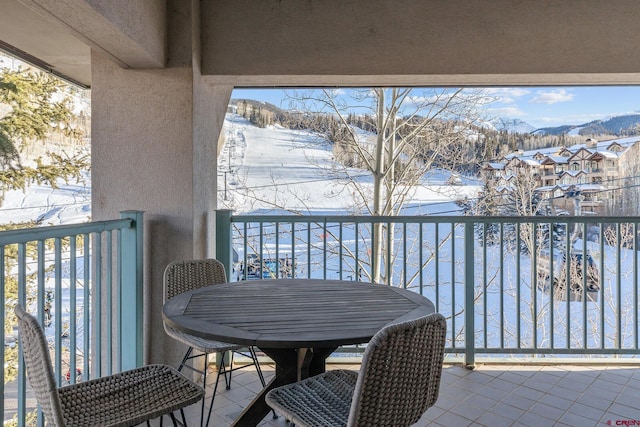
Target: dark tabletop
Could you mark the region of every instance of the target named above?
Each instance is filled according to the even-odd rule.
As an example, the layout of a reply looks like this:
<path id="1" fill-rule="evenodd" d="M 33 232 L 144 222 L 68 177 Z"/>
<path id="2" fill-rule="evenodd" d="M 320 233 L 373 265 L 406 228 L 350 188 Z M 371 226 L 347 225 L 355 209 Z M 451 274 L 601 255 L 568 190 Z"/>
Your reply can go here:
<path id="1" fill-rule="evenodd" d="M 434 305 L 427 299 L 413 292 L 388 286 L 348 281 L 338 281 L 310 279 L 244 281 L 206 287 L 179 295 L 167 301 L 163 308 L 163 320 L 176 329 L 204 338 L 260 347 L 277 348 L 297 348 L 323 346 L 335 346 L 368 342 L 375 333 L 388 323 L 419 317 L 435 312 Z"/>

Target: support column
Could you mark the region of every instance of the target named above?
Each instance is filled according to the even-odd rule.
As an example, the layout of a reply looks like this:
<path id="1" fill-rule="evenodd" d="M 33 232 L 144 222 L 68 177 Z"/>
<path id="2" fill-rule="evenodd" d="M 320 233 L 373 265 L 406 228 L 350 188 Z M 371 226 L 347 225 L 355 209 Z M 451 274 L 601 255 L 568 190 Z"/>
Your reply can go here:
<path id="1" fill-rule="evenodd" d="M 209 84 L 200 76 L 198 67 L 194 65 L 193 106 L 193 197 L 194 207 L 193 254 L 194 258 L 215 258 L 215 211 L 217 207 L 217 145 L 221 134 L 225 116 L 233 87 Z M 230 277 L 231 271 L 226 273 Z"/>
<path id="2" fill-rule="evenodd" d="M 121 210 L 136 210 L 145 211 L 144 256 L 145 363 L 157 362 L 177 365 L 184 348 L 165 335 L 162 322 L 163 286 L 162 279 L 165 266 L 174 260 L 215 255 L 214 212 L 216 205 L 216 147 L 232 87 L 208 85 L 199 75 L 199 69 L 191 66 L 191 54 L 186 60 L 160 70 L 137 70 L 123 69 L 95 52 L 92 56 L 92 208 L 93 220 L 117 218 Z M 181 46 L 191 52 L 190 46 Z M 181 51 L 177 45 L 173 50 Z"/>
<path id="3" fill-rule="evenodd" d="M 117 218 L 120 211 L 135 210 L 145 211 L 144 273 L 145 347 L 145 362 L 169 362 L 179 357 L 180 350 L 164 333 L 161 316 L 163 297 L 162 275 L 164 267 L 172 260 L 190 257 L 193 252 L 193 207 L 192 187 L 193 183 L 192 136 L 192 74 L 189 68 L 157 70 L 127 70 L 94 53 L 92 61 L 92 216 L 94 220 Z"/>

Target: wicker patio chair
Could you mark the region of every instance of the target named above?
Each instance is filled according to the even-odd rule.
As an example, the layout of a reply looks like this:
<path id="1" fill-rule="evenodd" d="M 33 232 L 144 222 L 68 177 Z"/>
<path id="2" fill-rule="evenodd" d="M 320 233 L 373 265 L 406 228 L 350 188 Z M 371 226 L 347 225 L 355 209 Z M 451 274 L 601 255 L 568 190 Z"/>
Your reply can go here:
<path id="1" fill-rule="evenodd" d="M 186 424 L 183 408 L 199 401 L 204 396 L 204 390 L 171 367 L 163 365 L 150 365 L 108 376 L 58 388 L 55 381 L 46 338 L 43 330 L 36 318 L 26 312 L 21 306 L 17 304 L 15 311 L 18 321 L 19 333 L 29 382 L 35 393 L 37 402 L 40 406 L 49 425 L 82 427 L 115 426 L 131 426 L 169 414 L 175 426 L 177 424 L 173 412 L 180 409 L 183 424 Z"/>
<path id="2" fill-rule="evenodd" d="M 363 357 L 359 373 L 346 370 L 330 371 L 298 382 L 273 389 L 266 396 L 266 403 L 297 426 L 340 426 L 395 427 L 408 426 L 417 422 L 426 410 L 436 402 L 438 395 L 443 363 L 446 327 L 445 318 L 441 314 L 435 313 L 419 319 L 387 326 L 378 332 L 368 344 Z"/>
<path id="3" fill-rule="evenodd" d="M 179 366 L 178 371 L 187 368 L 202 375 L 203 379 L 203 387 L 206 388 L 207 380 L 206 360 L 209 354 L 219 353 L 221 355 L 219 367 L 206 421 L 204 424 L 205 399 L 202 400 L 201 417 L 201 425 L 208 426 L 216 393 L 221 374 L 225 377 L 226 390 L 231 389 L 231 375 L 234 371 L 254 366 L 261 382 L 263 387 L 266 385 L 254 348 L 216 341 L 203 339 L 174 329 L 165 323 L 164 325 L 166 333 L 173 338 L 189 346 Z M 178 294 L 210 285 L 221 284 L 227 281 L 225 269 L 222 263 L 215 259 L 173 261 L 166 268 L 164 274 L 164 290 L 165 302 L 169 299 Z M 250 359 L 252 364 L 233 366 L 234 354 L 239 354 Z M 188 364 L 189 360 L 204 357 L 205 365 L 203 370 Z M 230 352 L 229 368 L 227 365 L 226 356 Z"/>

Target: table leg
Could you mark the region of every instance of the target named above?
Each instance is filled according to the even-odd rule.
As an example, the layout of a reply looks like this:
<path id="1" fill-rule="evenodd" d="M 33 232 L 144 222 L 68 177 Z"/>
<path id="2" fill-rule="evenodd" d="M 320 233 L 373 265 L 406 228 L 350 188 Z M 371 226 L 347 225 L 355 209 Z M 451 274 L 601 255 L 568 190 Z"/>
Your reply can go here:
<path id="1" fill-rule="evenodd" d="M 338 347 L 322 348 L 317 348 L 313 348 L 313 356 L 310 362 L 308 372 L 308 377 L 317 375 L 325 372 L 326 364 L 326 360 Z"/>
<path id="2" fill-rule="evenodd" d="M 335 351 L 337 347 L 332 347 L 328 348 L 315 348 L 311 349 L 307 348 L 303 349 L 298 349 L 298 380 L 301 380 L 325 372 L 326 359 Z"/>
<path id="3" fill-rule="evenodd" d="M 308 348 L 297 348 L 297 380 L 299 381 L 309 376 L 309 367 L 314 356 L 312 349 Z"/>
<path id="4" fill-rule="evenodd" d="M 296 349 L 268 349 L 262 348 L 260 349 L 276 363 L 275 376 L 245 409 L 232 425 L 244 427 L 247 426 L 257 426 L 271 410 L 265 401 L 265 396 L 271 389 L 297 381 L 297 354 Z"/>
<path id="5" fill-rule="evenodd" d="M 275 376 L 245 409 L 239 417 L 234 421 L 233 426 L 256 426 L 261 422 L 271 409 L 265 402 L 265 396 L 271 389 L 298 381 L 298 374 L 303 379 L 309 376 L 316 375 L 325 371 L 325 363 L 327 358 L 337 347 L 330 348 L 298 349 L 279 349 L 259 348 L 276 363 Z"/>

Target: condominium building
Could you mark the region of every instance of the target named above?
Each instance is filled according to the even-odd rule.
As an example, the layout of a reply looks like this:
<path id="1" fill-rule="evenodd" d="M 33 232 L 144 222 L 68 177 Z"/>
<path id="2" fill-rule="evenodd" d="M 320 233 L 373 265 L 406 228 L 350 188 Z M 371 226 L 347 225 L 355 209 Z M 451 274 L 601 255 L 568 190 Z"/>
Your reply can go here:
<path id="1" fill-rule="evenodd" d="M 637 191 L 628 192 L 637 185 L 637 178 L 640 174 L 639 136 L 603 141 L 588 139 L 583 143 L 567 147 L 553 147 L 535 150 L 514 152 L 503 157 L 500 161 L 488 162 L 483 166 L 484 179 L 488 182 L 492 182 L 505 193 L 513 187 L 515 178 L 524 173 L 531 178 L 531 185 L 540 196 L 543 203 L 553 211 L 565 210 L 572 214 L 592 213 L 597 214 L 621 214 L 623 201 L 629 196 L 634 207 L 637 203 Z"/>

